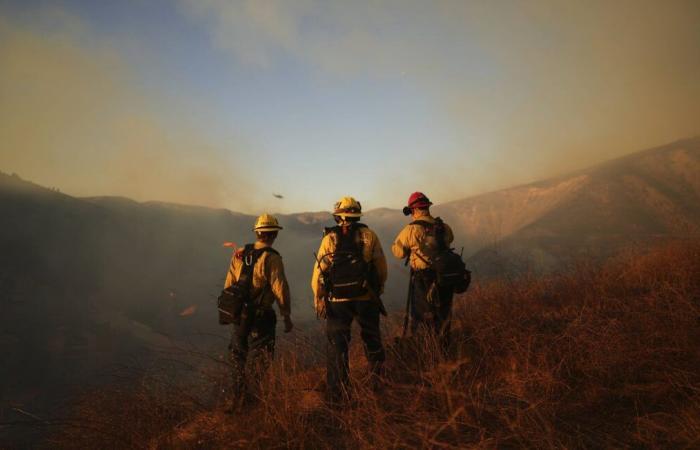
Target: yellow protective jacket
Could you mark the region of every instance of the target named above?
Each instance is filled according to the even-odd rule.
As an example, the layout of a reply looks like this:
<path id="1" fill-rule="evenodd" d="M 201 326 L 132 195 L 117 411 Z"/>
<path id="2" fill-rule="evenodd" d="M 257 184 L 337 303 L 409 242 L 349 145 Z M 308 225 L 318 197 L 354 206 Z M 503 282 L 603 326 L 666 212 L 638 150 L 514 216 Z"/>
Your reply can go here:
<path id="1" fill-rule="evenodd" d="M 253 277 L 251 287 L 251 297 L 256 299 L 262 295 L 260 299 L 260 304 L 265 308 L 271 308 L 274 302 L 277 302 L 280 312 L 284 316 L 290 315 L 291 310 L 289 286 L 285 274 L 281 256 L 272 252 L 263 252 L 257 261 L 253 269 Z M 244 264 L 243 259 L 243 249 L 238 249 L 233 255 L 228 273 L 225 282 L 224 288 L 231 286 L 240 276 Z M 254 248 L 258 249 L 264 247 L 268 247 L 268 245 L 257 241 Z"/>
<path id="2" fill-rule="evenodd" d="M 392 246 L 392 252 L 396 258 L 403 259 L 410 254 L 409 265 L 414 270 L 421 270 L 428 269 L 432 256 L 430 248 L 426 244 L 426 232 L 423 226 L 416 224 L 409 224 L 403 228 L 396 238 Z M 449 246 L 453 242 L 454 238 L 451 228 L 445 223 L 445 244 Z M 429 215 L 425 215 L 413 220 L 420 220 L 432 223 L 435 223 L 435 218 Z"/>
<path id="3" fill-rule="evenodd" d="M 374 231 L 366 227 L 363 227 L 358 229 L 360 234 L 359 238 L 362 242 L 363 257 L 366 262 L 372 264 L 377 273 L 380 289 L 376 294 L 381 296 L 387 277 L 387 265 L 384 253 L 378 238 Z M 311 286 L 314 293 L 314 304 L 316 305 L 321 302 L 326 294 L 321 282 L 321 271 L 326 272 L 330 267 L 332 260 L 332 256 L 337 246 L 336 237 L 335 233 L 328 233 L 322 240 L 317 254 L 320 261 L 314 264 Z M 328 299 L 332 301 L 365 300 L 372 300 L 372 294 L 368 293 L 361 296 L 349 299 L 333 298 Z"/>

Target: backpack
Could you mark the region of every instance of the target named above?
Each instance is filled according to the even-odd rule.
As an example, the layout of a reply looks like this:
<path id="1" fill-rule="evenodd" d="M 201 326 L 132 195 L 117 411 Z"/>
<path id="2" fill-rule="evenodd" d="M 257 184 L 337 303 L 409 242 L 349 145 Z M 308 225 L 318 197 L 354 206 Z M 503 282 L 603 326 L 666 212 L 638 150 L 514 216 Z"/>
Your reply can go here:
<path id="1" fill-rule="evenodd" d="M 463 258 L 445 243 L 445 226 L 443 221 L 438 216 L 433 223 L 422 220 L 415 220 L 411 224 L 420 225 L 426 232 L 425 245 L 432 250 L 433 254 L 431 261 L 427 261 L 419 255 L 416 255 L 429 265 L 431 269 L 435 272 L 436 282 L 439 286 L 452 288 L 455 293 L 464 293 L 468 288 L 471 281 L 471 272 L 467 270 Z"/>
<path id="2" fill-rule="evenodd" d="M 362 242 L 360 238 L 360 229 L 367 226 L 359 223 L 350 225 L 348 232 L 344 234 L 341 226 L 327 228 L 325 234 L 334 234 L 336 239 L 336 250 L 330 254 L 331 264 L 324 277 L 328 290 L 334 298 L 353 298 L 366 294 L 369 272 L 369 264 L 364 260 Z"/>
<path id="3" fill-rule="evenodd" d="M 243 251 L 243 265 L 239 277 L 233 284 L 222 291 L 218 298 L 219 324 L 226 325 L 231 324 L 242 325 L 242 328 L 247 328 L 254 316 L 256 306 L 254 299 L 250 298 L 250 292 L 252 287 L 253 271 L 255 265 L 257 261 L 264 252 L 271 252 L 279 255 L 277 251 L 269 247 L 264 247 L 259 249 L 255 249 L 253 244 L 247 244 Z"/>

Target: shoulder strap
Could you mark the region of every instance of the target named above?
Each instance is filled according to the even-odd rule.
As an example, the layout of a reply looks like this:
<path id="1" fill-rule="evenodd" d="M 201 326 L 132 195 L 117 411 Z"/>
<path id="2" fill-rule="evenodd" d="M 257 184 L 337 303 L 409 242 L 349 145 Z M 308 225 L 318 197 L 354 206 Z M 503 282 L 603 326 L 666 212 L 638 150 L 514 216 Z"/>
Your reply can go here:
<path id="1" fill-rule="evenodd" d="M 423 227 L 424 228 L 431 228 L 434 224 L 430 222 L 423 220 L 418 219 L 413 221 L 408 225 L 419 225 Z"/>
<path id="2" fill-rule="evenodd" d="M 332 237 L 335 241 L 336 248 L 338 246 L 342 235 L 341 228 L 340 226 L 334 226 L 332 227 L 326 227 L 324 230 L 324 237 L 328 235 L 332 235 Z"/>
<path id="3" fill-rule="evenodd" d="M 445 240 L 445 225 L 443 221 L 440 217 L 435 217 L 435 233 L 438 244 L 440 249 L 444 251 L 449 248 L 447 243 Z"/>
<path id="4" fill-rule="evenodd" d="M 332 253 L 347 252 L 347 249 L 339 249 L 342 240 L 351 238 L 355 248 L 350 251 L 353 252 L 362 252 L 363 241 L 360 237 L 360 229 L 364 228 L 368 228 L 367 225 L 359 223 L 353 223 L 349 228 L 349 232 L 348 236 L 343 236 L 342 230 L 342 226 L 339 225 L 334 227 L 325 228 L 324 236 L 328 234 L 334 234 L 335 238 L 336 250 Z"/>
<path id="5" fill-rule="evenodd" d="M 363 247 L 364 243 L 361 236 L 361 229 L 368 228 L 367 225 L 360 223 L 356 223 L 351 226 L 351 230 L 353 242 L 355 246 L 355 252 L 362 254 L 363 252 Z"/>
<path id="6" fill-rule="evenodd" d="M 263 249 L 255 249 L 254 244 L 247 244 L 244 248 L 242 257 L 243 263 L 240 275 L 238 279 L 238 285 L 246 289 L 250 289 L 252 285 L 252 276 L 255 264 L 263 252 Z"/>
<path id="7" fill-rule="evenodd" d="M 253 264 L 254 265 L 258 258 L 262 256 L 266 252 L 280 256 L 280 253 L 272 247 L 264 247 L 257 250 L 258 256 Z M 266 290 L 271 290 L 271 282 L 268 278 L 268 280 L 262 291 L 257 299 L 261 299 L 264 295 Z M 267 277 L 270 275 L 265 267 L 265 276 Z M 267 262 L 268 260 L 264 261 Z"/>
<path id="8" fill-rule="evenodd" d="M 252 274 L 252 272 L 256 263 L 263 254 L 267 252 L 278 255 L 280 253 L 271 247 L 263 247 L 261 248 L 252 250 L 252 259 L 250 259 L 250 270 Z M 244 269 L 248 267 L 247 265 L 244 265 Z"/>
<path id="9" fill-rule="evenodd" d="M 324 230 L 324 236 L 328 234 L 333 233 L 339 234 L 341 232 L 342 226 L 338 225 L 331 227 L 325 227 Z M 356 230 L 362 228 L 367 228 L 369 227 L 365 224 L 357 222 L 350 225 L 351 228 Z"/>
<path id="10" fill-rule="evenodd" d="M 417 219 L 409 223 L 409 225 L 416 225 L 420 226 L 425 230 L 429 229 L 432 225 L 432 224 L 424 220 Z M 424 262 L 429 265 L 431 264 L 423 258 L 418 252 L 414 252 L 415 255 Z M 406 257 L 404 264 L 406 267 L 409 263 L 410 259 L 410 255 L 409 253 Z"/>
<path id="11" fill-rule="evenodd" d="M 364 227 L 364 229 L 368 229 L 367 225 L 361 223 L 357 223 L 353 226 L 354 234 L 354 241 L 358 252 L 362 254 L 363 250 L 364 242 L 361 235 L 361 231 Z"/>
<path id="12" fill-rule="evenodd" d="M 244 246 L 243 253 L 243 258 L 245 262 L 246 256 L 247 256 L 251 254 L 255 249 L 254 244 L 247 244 Z"/>
<path id="13" fill-rule="evenodd" d="M 271 247 L 262 247 L 264 248 L 257 249 L 254 251 L 258 253 L 258 259 L 263 253 L 268 252 L 275 254 L 279 256 L 280 255 L 278 251 Z"/>
<path id="14" fill-rule="evenodd" d="M 251 293 L 254 268 L 258 260 L 264 253 L 268 252 L 279 255 L 279 252 L 270 247 L 265 247 L 256 249 L 252 243 L 245 246 L 243 254 L 243 264 L 240 275 L 238 279 L 238 285 L 249 293 Z M 268 288 L 266 286 L 258 298 L 262 297 L 264 290 Z"/>
<path id="15" fill-rule="evenodd" d="M 444 250 L 448 248 L 447 244 L 445 241 L 445 229 L 443 220 L 439 217 L 436 217 L 434 223 L 419 219 L 414 221 L 409 224 L 412 225 L 418 225 L 422 227 L 426 230 L 434 230 L 436 240 L 441 250 Z"/>

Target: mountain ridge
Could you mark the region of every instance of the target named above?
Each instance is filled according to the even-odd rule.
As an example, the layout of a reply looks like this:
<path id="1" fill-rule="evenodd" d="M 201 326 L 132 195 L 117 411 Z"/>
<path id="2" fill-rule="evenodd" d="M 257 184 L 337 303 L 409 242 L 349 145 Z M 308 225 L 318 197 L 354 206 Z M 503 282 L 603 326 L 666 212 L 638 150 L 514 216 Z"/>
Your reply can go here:
<path id="1" fill-rule="evenodd" d="M 229 331 L 217 325 L 215 301 L 230 261 L 231 249 L 221 247 L 224 241 L 242 245 L 253 240 L 253 216 L 226 209 L 152 201 L 140 202 L 117 196 L 77 198 L 0 171 L 0 303 L 0 351 L 6 362 L 0 369 L 0 394 L 40 411 L 41 405 L 32 403 L 37 387 L 90 382 L 93 371 L 159 350 L 153 347 L 185 343 L 220 351 Z M 490 276 L 498 277 L 530 271 L 557 272 L 579 258 L 602 260 L 626 246 L 646 245 L 668 238 L 697 236 L 700 229 L 700 137 L 642 151 L 558 177 L 435 205 L 434 214 L 443 217 L 455 232 L 455 248 L 463 246 L 476 282 Z M 324 211 L 279 215 L 284 229 L 275 245 L 283 256 L 292 291 L 292 314 L 299 327 L 315 326 L 309 279 L 324 226 L 333 225 L 331 213 Z M 379 208 L 367 211 L 363 219 L 378 233 L 389 263 L 389 278 L 384 297 L 389 312 L 397 315 L 405 303 L 408 269 L 390 254 L 389 248 L 396 234 L 410 221 L 399 209 Z M 76 357 L 90 362 L 75 365 Z"/>
<path id="2" fill-rule="evenodd" d="M 625 155 L 565 174 L 434 205 L 434 214 L 443 217 L 455 230 L 457 247 L 463 245 L 473 264 L 483 266 L 482 255 L 500 253 L 500 259 L 513 257 L 529 246 L 550 254 L 555 261 L 563 256 L 541 242 L 542 236 L 560 234 L 571 241 L 573 234 L 595 236 L 608 222 L 608 227 L 623 230 L 616 235 L 660 235 L 697 234 L 700 230 L 700 212 L 697 205 L 700 200 L 700 137 L 693 137 Z M 22 179 L 17 175 L 8 175 L 0 172 L 0 187 L 14 186 L 21 192 L 38 194 L 38 198 L 69 203 L 75 208 L 106 208 L 110 211 L 130 212 L 137 208 L 152 217 L 156 209 L 168 214 L 184 213 L 208 220 L 215 217 L 240 223 L 235 229 L 246 228 L 241 221 L 255 219 L 252 215 L 227 209 L 159 201 L 138 201 L 118 196 L 73 197 Z M 407 220 L 398 209 L 382 207 L 366 211 L 364 219 L 377 230 L 386 248 Z M 320 231 L 311 231 L 308 227 L 320 227 L 325 223 L 332 224 L 331 214 L 324 210 L 279 215 L 289 229 L 303 234 L 305 244 L 318 237 Z M 562 218 L 563 210 L 589 225 L 576 227 Z M 551 226 L 555 223 L 569 231 L 557 230 Z M 585 212 L 580 210 L 587 204 L 592 205 Z M 541 266 L 551 270 L 553 264 Z M 614 216 L 624 216 L 620 221 Z"/>
<path id="3" fill-rule="evenodd" d="M 530 259 L 529 267 L 555 269 L 559 262 L 586 255 L 605 257 L 624 245 L 637 244 L 660 237 L 684 237 L 697 235 L 700 227 L 700 139 L 692 138 L 646 150 L 575 172 L 571 176 L 552 179 L 549 184 L 578 181 L 576 189 L 558 199 L 554 207 L 529 216 L 520 226 L 511 230 L 500 239 L 475 253 L 470 260 L 473 265 L 482 267 L 488 272 L 498 272 L 508 260 Z M 548 186 L 545 182 L 537 186 Z"/>

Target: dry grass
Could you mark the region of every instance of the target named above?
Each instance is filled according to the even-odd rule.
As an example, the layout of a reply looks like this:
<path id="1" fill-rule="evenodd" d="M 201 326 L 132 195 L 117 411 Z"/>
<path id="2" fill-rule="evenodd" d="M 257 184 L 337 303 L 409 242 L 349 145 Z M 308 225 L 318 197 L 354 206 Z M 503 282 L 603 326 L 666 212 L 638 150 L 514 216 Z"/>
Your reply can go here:
<path id="1" fill-rule="evenodd" d="M 582 265 L 563 275 L 477 285 L 456 302 L 452 355 L 445 360 L 437 356 L 435 343 L 428 339 L 389 346 L 386 389 L 376 396 L 365 387 L 363 356 L 356 341 L 353 350 L 353 403 L 344 409 L 330 409 L 322 400 L 324 370 L 321 364 L 300 364 L 314 348 L 300 338 L 280 355 L 257 387 L 258 402 L 243 413 L 227 417 L 219 405 L 204 405 L 182 391 L 151 380 L 132 390 L 92 394 L 81 403 L 76 412 L 90 427 L 65 426 L 50 445 L 77 448 L 465 448 L 699 448 L 700 443 L 700 243 L 675 242 L 640 254 L 629 252 L 600 267 Z"/>

